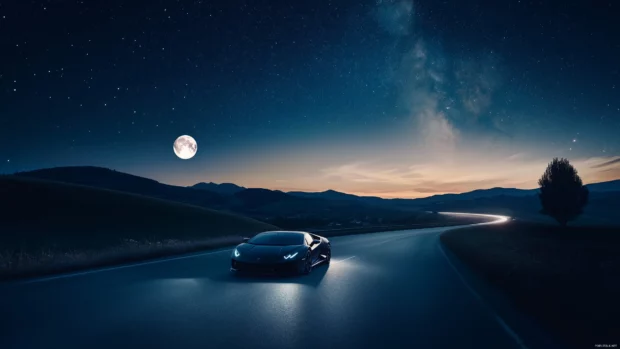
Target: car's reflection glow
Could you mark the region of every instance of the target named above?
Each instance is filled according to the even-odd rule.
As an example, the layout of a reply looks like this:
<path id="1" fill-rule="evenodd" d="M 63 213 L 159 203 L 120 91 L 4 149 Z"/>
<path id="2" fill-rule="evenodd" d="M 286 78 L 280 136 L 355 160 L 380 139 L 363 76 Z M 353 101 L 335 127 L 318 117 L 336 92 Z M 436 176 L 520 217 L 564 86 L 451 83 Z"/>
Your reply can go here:
<path id="1" fill-rule="evenodd" d="M 463 216 L 478 217 L 482 217 L 496 219 L 490 222 L 480 223 L 481 224 L 495 224 L 504 223 L 510 220 L 511 217 L 507 216 L 500 215 L 484 214 L 472 213 L 450 212 L 438 212 L 439 214 L 450 215 Z"/>
<path id="2" fill-rule="evenodd" d="M 174 299 L 180 297 L 184 297 L 197 292 L 202 292 L 205 285 L 205 279 L 189 278 L 169 278 L 167 279 L 158 279 L 153 281 L 160 296 L 164 298 Z"/>

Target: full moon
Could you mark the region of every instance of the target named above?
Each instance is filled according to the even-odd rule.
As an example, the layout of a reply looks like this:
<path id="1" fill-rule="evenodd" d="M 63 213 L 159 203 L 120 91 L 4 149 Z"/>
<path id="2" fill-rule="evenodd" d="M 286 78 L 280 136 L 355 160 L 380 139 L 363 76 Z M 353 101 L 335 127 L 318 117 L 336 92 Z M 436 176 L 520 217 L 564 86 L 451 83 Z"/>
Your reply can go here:
<path id="1" fill-rule="evenodd" d="M 176 139 L 173 145 L 173 149 L 176 155 L 181 159 L 187 160 L 193 158 L 197 151 L 197 143 L 193 137 L 186 135 L 182 135 Z"/>

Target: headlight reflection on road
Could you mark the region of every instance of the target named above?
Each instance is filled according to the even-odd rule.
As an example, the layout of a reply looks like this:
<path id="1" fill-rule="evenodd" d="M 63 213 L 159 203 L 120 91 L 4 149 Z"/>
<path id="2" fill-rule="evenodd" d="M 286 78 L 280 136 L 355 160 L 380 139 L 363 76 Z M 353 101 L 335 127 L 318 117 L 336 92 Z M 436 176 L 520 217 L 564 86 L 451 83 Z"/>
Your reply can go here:
<path id="1" fill-rule="evenodd" d="M 191 278 L 168 278 L 166 279 L 162 279 L 154 280 L 153 283 L 148 283 L 151 290 L 150 294 L 157 294 L 158 302 L 180 302 L 198 293 L 204 292 L 206 284 L 209 282 L 203 279 Z"/>
<path id="2" fill-rule="evenodd" d="M 510 220 L 509 216 L 496 215 L 488 214 L 466 213 L 454 212 L 438 212 L 439 214 L 452 215 L 459 215 L 464 216 L 479 217 L 494 218 L 495 220 L 491 222 L 483 223 L 479 223 L 482 224 L 495 224 L 504 223 Z"/>
<path id="3" fill-rule="evenodd" d="M 260 284 L 259 289 L 262 296 L 255 299 L 253 306 L 263 314 L 264 324 L 267 323 L 270 328 L 277 329 L 285 339 L 292 342 L 295 338 L 295 334 L 304 329 L 306 309 L 312 306 L 313 302 L 308 302 L 308 295 L 304 296 L 304 291 L 305 285 L 293 282 L 289 283 L 269 282 Z"/>

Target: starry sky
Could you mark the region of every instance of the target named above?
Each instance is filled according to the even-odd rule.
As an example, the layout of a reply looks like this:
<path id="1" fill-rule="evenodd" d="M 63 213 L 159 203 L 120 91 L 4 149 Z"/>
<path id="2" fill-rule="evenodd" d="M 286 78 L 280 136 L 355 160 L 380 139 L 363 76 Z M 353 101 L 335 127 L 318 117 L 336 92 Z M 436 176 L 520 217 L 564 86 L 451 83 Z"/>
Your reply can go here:
<path id="1" fill-rule="evenodd" d="M 587 183 L 620 178 L 620 14 L 618 1 L 345 0 L 297 1 L 116 0 L 102 1 L 52 0 L 0 2 L 0 173 L 70 165 L 103 166 L 172 184 L 189 185 L 202 181 L 233 182 L 240 185 L 285 190 L 321 191 L 331 189 L 357 194 L 387 197 L 419 197 L 499 186 L 532 189 L 552 157 L 568 157 Z M 190 160 L 177 159 L 171 146 L 179 135 L 191 135 L 198 143 L 198 153 Z"/>

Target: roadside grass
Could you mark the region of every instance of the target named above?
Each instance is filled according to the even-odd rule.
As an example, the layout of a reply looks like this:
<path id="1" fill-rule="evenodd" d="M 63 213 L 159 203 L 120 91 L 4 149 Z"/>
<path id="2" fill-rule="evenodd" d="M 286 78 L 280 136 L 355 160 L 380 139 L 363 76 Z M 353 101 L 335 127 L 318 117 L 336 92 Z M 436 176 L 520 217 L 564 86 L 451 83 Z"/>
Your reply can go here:
<path id="1" fill-rule="evenodd" d="M 596 344 L 620 344 L 620 228 L 606 228 L 570 227 L 566 229 L 556 226 L 514 221 L 509 223 L 459 229 L 443 233 L 440 240 L 461 260 L 508 296 L 511 301 L 525 313 L 534 317 L 548 330 L 569 345 L 576 348 L 592 347 Z"/>
<path id="2" fill-rule="evenodd" d="M 190 240 L 138 241 L 129 239 L 117 245 L 107 246 L 97 249 L 66 250 L 49 248 L 34 252 L 27 252 L 12 250 L 0 251 L 0 280 L 21 279 L 31 277 L 37 277 L 116 265 L 184 254 L 218 248 L 240 243 L 242 240 L 242 236 L 229 236 L 200 240 Z"/>

